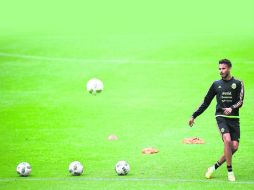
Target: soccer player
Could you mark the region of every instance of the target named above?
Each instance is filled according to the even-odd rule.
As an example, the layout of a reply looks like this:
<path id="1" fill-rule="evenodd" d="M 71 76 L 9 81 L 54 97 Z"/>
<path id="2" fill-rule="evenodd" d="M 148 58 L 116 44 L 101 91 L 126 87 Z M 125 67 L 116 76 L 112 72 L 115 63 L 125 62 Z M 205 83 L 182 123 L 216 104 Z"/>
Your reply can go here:
<path id="1" fill-rule="evenodd" d="M 215 116 L 217 122 L 218 128 L 222 137 L 224 144 L 224 154 L 220 158 L 213 166 L 209 167 L 205 175 L 206 179 L 210 179 L 214 171 L 218 168 L 225 162 L 227 163 L 228 179 L 230 181 L 235 181 L 235 177 L 233 172 L 232 163 L 232 155 L 237 151 L 239 144 L 240 137 L 239 108 L 243 105 L 244 93 L 244 89 L 243 82 L 234 78 L 231 74 L 231 69 L 232 65 L 229 59 L 223 59 L 219 61 L 219 71 L 221 79 L 214 82 L 209 89 L 202 103 L 197 110 L 193 113 L 191 118 L 189 120 L 189 126 L 192 127 L 194 123 L 195 118 L 204 112 L 208 107 L 215 96 L 217 101 Z"/>

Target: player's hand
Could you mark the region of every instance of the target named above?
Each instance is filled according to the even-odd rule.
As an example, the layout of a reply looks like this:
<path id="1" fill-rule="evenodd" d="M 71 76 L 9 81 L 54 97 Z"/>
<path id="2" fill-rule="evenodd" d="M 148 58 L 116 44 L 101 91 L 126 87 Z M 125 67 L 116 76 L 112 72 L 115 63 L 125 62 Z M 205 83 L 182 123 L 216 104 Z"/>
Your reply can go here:
<path id="1" fill-rule="evenodd" d="M 190 118 L 188 123 L 190 127 L 192 127 L 194 123 L 194 118 L 192 117 Z"/>
<path id="2" fill-rule="evenodd" d="M 226 115 L 230 115 L 232 111 L 232 108 L 223 108 L 225 116 Z"/>

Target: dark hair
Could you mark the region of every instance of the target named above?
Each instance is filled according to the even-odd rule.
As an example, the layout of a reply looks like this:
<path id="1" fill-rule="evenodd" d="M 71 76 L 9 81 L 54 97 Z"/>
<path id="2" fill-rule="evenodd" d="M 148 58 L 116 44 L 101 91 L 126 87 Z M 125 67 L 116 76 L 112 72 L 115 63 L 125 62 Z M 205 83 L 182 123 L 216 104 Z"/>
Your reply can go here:
<path id="1" fill-rule="evenodd" d="M 232 67 L 232 64 L 230 60 L 226 59 L 221 59 L 220 61 L 219 59 L 219 64 L 225 64 L 229 66 L 227 67 Z"/>

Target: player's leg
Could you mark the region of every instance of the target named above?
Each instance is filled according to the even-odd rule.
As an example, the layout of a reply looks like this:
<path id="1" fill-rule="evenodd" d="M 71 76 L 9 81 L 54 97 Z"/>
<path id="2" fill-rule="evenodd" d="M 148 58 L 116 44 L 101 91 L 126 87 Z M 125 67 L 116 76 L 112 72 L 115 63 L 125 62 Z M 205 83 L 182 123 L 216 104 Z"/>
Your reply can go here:
<path id="1" fill-rule="evenodd" d="M 231 172 L 232 172 L 232 143 L 230 133 L 225 133 L 224 135 L 223 133 L 224 149 L 224 153 L 226 161 L 228 171 Z"/>
<path id="2" fill-rule="evenodd" d="M 222 117 L 218 117 L 216 118 L 218 129 L 219 131 L 223 141 L 224 141 L 224 137 L 224 134 L 228 134 L 230 138 L 230 135 L 226 119 Z M 219 161 L 217 162 L 213 165 L 214 166 L 209 167 L 206 173 L 205 172 L 205 176 L 208 180 L 209 179 L 211 178 L 214 171 L 221 165 L 220 161 Z M 224 148 L 224 153 L 226 149 Z M 224 146 L 225 147 L 225 146 L 225 142 L 224 142 Z M 231 139 L 230 140 L 231 142 Z"/>
<path id="3" fill-rule="evenodd" d="M 206 178 L 209 178 L 207 179 L 211 178 L 213 172 L 217 169 L 224 163 L 226 162 L 226 160 L 225 153 L 213 166 L 209 167 L 206 173 Z M 232 141 L 232 155 L 238 150 L 239 142 L 237 141 Z"/>
<path id="4" fill-rule="evenodd" d="M 232 171 L 232 156 L 238 149 L 240 137 L 240 130 L 239 119 L 227 119 L 219 117 L 217 118 L 216 118 L 219 130 L 221 135 L 224 142 L 224 152 L 227 151 L 228 149 L 228 145 L 227 145 L 228 143 L 230 148 L 231 146 L 231 158 L 230 165 L 228 165 L 228 177 L 229 181 L 235 181 L 235 177 L 233 172 Z M 208 178 L 211 178 L 213 172 L 223 164 L 226 160 L 226 154 L 224 153 L 224 154 L 213 166 L 209 167 L 205 175 L 207 179 Z M 229 133 L 231 138 L 230 141 L 227 139 L 228 135 L 224 135 L 224 134 L 228 134 Z M 231 164 L 231 168 L 230 166 Z"/>
<path id="5" fill-rule="evenodd" d="M 222 155 L 219 160 L 212 166 L 212 169 L 215 170 L 219 168 L 219 167 L 225 163 L 226 159 L 225 155 L 223 153 L 223 157 Z M 237 141 L 232 141 L 232 155 L 234 155 L 234 153 L 238 150 L 239 142 Z"/>
<path id="6" fill-rule="evenodd" d="M 234 155 L 234 153 L 238 150 L 239 142 L 234 140 L 232 140 L 232 155 Z M 224 154 L 217 162 L 215 165 L 216 165 L 215 168 L 216 169 L 223 164 L 226 160 L 226 158 Z"/>
<path id="7" fill-rule="evenodd" d="M 229 129 L 232 142 L 232 155 L 238 150 L 240 137 L 240 123 L 239 119 L 228 119 L 227 122 L 228 126 L 229 125 L 228 129 Z M 216 169 L 223 164 L 226 160 L 226 158 L 224 154 L 217 162 L 214 166 L 215 168 Z"/>
<path id="8" fill-rule="evenodd" d="M 240 126 L 239 119 L 229 119 L 228 124 L 229 124 L 230 134 L 232 142 L 232 146 L 231 144 L 232 149 L 236 151 L 237 150 L 239 146 L 240 134 Z M 232 165 L 231 163 L 231 169 L 228 164 L 228 168 L 228 180 L 231 181 L 235 181 L 235 177 L 232 169 Z M 227 156 L 226 159 L 227 165 L 228 163 L 227 160 Z M 232 159 L 232 157 L 230 158 Z M 232 162 L 232 160 L 230 161 Z"/>
<path id="9" fill-rule="evenodd" d="M 211 174 L 212 173 L 215 169 L 217 165 L 217 169 L 221 164 L 221 163 L 225 162 L 226 159 L 227 168 L 228 172 L 228 180 L 231 181 L 235 181 L 235 178 L 232 167 L 232 155 L 233 149 L 237 150 L 238 146 L 238 142 L 237 141 L 233 141 L 232 142 L 230 133 L 225 133 L 223 134 L 224 148 L 224 155 L 220 161 L 221 162 L 217 162 L 213 168 L 214 168 L 214 170 L 210 169 L 210 170 L 212 170 Z M 209 169 L 207 170 L 209 171 Z"/>

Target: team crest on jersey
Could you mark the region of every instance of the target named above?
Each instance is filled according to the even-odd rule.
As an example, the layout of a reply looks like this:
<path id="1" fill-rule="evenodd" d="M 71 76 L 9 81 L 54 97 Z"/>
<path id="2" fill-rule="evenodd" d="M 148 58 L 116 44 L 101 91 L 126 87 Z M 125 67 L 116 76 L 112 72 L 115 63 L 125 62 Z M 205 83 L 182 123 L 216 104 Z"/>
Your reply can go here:
<path id="1" fill-rule="evenodd" d="M 221 128 L 221 129 L 222 134 L 225 130 L 224 128 Z"/>
<path id="2" fill-rule="evenodd" d="M 236 87 L 236 83 L 232 83 L 231 87 L 233 88 L 231 89 L 236 89 L 237 85 Z"/>

